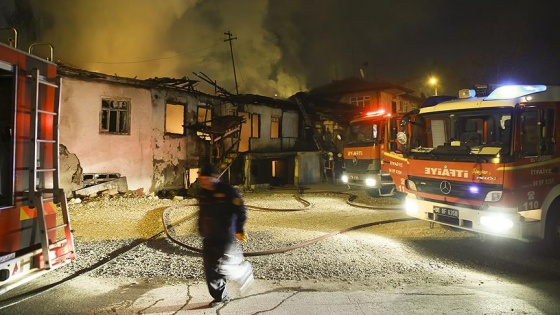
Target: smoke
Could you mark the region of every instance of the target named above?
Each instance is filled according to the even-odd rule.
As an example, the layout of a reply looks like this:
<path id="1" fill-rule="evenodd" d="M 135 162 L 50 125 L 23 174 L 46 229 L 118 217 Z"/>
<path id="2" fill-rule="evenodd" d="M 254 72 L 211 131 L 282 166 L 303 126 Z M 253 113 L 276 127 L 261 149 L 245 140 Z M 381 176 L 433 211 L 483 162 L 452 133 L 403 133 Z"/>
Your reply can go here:
<path id="1" fill-rule="evenodd" d="M 378 53 L 371 47 L 382 47 L 394 41 L 394 34 L 409 25 L 430 18 L 424 15 L 421 19 L 414 14 L 405 17 L 400 26 L 389 29 L 374 17 L 377 11 L 394 12 L 393 8 L 377 1 L 354 1 L 354 5 L 348 5 L 347 1 L 328 0 L 293 1 L 263 0 L 167 0 L 163 1 L 147 0 L 28 0 L 39 21 L 40 40 L 55 45 L 55 59 L 83 69 L 121 76 L 138 78 L 167 77 L 199 79 L 192 72 L 202 72 L 232 93 L 236 90 L 235 78 L 240 93 L 287 96 L 312 87 L 359 74 L 362 65 L 369 64 L 371 68 L 361 69 L 370 78 L 385 71 L 374 67 L 385 64 L 383 60 L 377 64 L 372 62 Z M 232 32 L 233 63 L 228 37 L 225 32 Z M 200 89 L 211 88 L 204 81 L 196 87 Z"/>
<path id="2" fill-rule="evenodd" d="M 296 73 L 287 73 L 280 64 L 282 53 L 273 36 L 263 25 L 268 9 L 268 1 L 250 0 L 235 1 L 169 0 L 162 1 L 148 0 L 28 0 L 40 28 L 38 41 L 51 43 L 55 48 L 55 60 L 87 70 L 125 77 L 135 77 L 141 79 L 157 77 L 165 77 L 198 79 L 193 72 L 206 74 L 219 85 L 232 92 L 236 91 L 235 78 L 241 93 L 289 96 L 306 88 L 305 78 Z M 201 82 L 196 87 L 202 90 L 214 91 L 207 83 Z M 232 32 L 231 46 L 226 32 Z"/>
<path id="3" fill-rule="evenodd" d="M 415 88 L 412 84 L 423 85 L 431 74 L 438 75 L 442 90 L 467 76 L 470 84 L 496 81 L 505 74 L 522 77 L 544 75 L 555 81 L 559 77 L 546 72 L 558 44 L 542 33 L 554 22 L 551 11 L 528 3 L 503 7 L 498 3 L 479 0 L 460 1 L 436 0 L 294 0 L 0 0 L 0 19 L 20 27 L 20 43 L 26 38 L 54 44 L 56 60 L 84 69 L 127 77 L 147 78 L 164 77 L 199 79 L 192 72 L 201 72 L 232 93 L 236 91 L 236 78 L 239 92 L 284 97 L 337 80 L 363 75 L 370 80 L 381 79 Z M 213 93 L 213 87 L 201 81 L 196 88 Z M 536 50 L 544 58 L 531 58 Z M 507 9 L 508 14 L 494 14 L 498 10 Z M 515 18 L 528 12 L 521 23 Z M 231 31 L 232 37 L 230 42 L 226 33 Z M 559 68 L 556 60 L 552 67 Z"/>

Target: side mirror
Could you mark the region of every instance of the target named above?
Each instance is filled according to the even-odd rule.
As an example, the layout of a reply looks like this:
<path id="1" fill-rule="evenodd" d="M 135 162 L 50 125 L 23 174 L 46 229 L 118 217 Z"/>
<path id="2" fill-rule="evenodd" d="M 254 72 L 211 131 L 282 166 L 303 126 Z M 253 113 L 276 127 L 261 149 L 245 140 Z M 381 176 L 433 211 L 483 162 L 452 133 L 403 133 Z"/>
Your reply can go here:
<path id="1" fill-rule="evenodd" d="M 416 115 L 419 113 L 419 109 L 414 109 L 405 114 L 402 119 L 399 126 L 404 127 L 410 123 L 410 120 L 412 115 Z"/>
<path id="2" fill-rule="evenodd" d="M 400 127 L 405 127 L 410 121 L 410 117 L 408 116 L 404 116 L 406 117 L 403 117 L 400 123 Z"/>
<path id="3" fill-rule="evenodd" d="M 398 143 L 402 145 L 405 145 L 407 142 L 407 137 L 406 133 L 402 131 L 397 133 L 397 138 L 396 138 Z"/>

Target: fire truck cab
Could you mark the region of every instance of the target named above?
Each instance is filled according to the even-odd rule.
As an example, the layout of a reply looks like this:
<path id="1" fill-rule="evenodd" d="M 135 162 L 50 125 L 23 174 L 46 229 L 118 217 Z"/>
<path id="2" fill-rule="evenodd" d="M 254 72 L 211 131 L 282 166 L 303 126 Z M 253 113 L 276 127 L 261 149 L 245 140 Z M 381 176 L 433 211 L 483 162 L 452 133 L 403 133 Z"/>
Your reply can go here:
<path id="1" fill-rule="evenodd" d="M 370 196 L 376 197 L 383 196 L 393 196 L 396 191 L 396 186 L 390 173 L 382 168 L 382 161 L 384 152 L 390 150 L 395 150 L 398 144 L 395 138 L 397 133 L 401 115 L 395 115 L 387 114 L 382 110 L 370 112 L 351 121 L 346 135 L 343 153 L 344 166 L 341 181 L 351 187 L 355 187 L 364 188 Z"/>
<path id="2" fill-rule="evenodd" d="M 486 96 L 476 96 L 475 90 L 461 90 L 457 99 L 422 108 L 412 122 L 410 139 L 402 133 L 398 139 L 409 146 L 404 155 L 409 163 L 406 178 L 406 211 L 408 215 L 424 220 L 478 233 L 493 235 L 525 241 L 544 240 L 550 252 L 556 255 L 560 254 L 560 145 L 559 123 L 560 119 L 560 86 L 534 85 L 511 85 L 498 87 Z"/>
<path id="3" fill-rule="evenodd" d="M 13 47 L 0 43 L 0 294 L 70 262 L 75 258 L 74 245 L 64 191 L 59 186 L 59 146 L 58 131 L 60 84 L 56 64 L 32 54 Z"/>

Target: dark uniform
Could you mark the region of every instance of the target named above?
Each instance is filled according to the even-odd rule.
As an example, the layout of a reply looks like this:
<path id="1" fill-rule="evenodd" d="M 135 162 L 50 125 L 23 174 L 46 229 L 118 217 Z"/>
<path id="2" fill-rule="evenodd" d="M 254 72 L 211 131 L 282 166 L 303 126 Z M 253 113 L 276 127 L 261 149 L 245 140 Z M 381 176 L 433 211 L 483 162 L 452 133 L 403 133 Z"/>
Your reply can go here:
<path id="1" fill-rule="evenodd" d="M 229 297 L 226 290 L 226 276 L 230 276 L 223 268 L 227 259 L 233 255 L 242 256 L 240 246 L 236 240 L 236 233 L 244 233 L 244 225 L 247 219 L 246 210 L 242 199 L 237 191 L 229 185 L 218 181 L 215 186 L 215 190 L 200 189 L 197 197 L 200 209 L 199 218 L 199 232 L 203 239 L 203 261 L 206 279 L 209 292 L 215 301 L 228 301 Z M 242 259 L 237 264 L 242 263 Z M 252 268 L 250 271 L 252 277 Z M 246 265 L 250 265 L 246 261 Z"/>

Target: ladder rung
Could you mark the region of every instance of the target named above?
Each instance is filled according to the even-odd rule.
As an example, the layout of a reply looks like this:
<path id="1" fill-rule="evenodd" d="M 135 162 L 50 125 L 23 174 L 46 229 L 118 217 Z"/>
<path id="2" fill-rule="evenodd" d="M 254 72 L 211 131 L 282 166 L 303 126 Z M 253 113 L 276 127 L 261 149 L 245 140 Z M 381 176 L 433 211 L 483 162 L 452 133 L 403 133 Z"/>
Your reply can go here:
<path id="1" fill-rule="evenodd" d="M 56 140 L 46 139 L 37 139 L 37 142 L 46 143 L 56 143 Z"/>
<path id="2" fill-rule="evenodd" d="M 38 109 L 37 108 L 37 112 L 45 114 L 56 115 L 58 114 L 55 112 L 49 111 Z"/>
<path id="3" fill-rule="evenodd" d="M 37 169 L 37 172 L 53 172 L 57 170 L 54 168 L 43 168 L 41 169 Z"/>
<path id="4" fill-rule="evenodd" d="M 56 226 L 52 228 L 47 229 L 47 233 L 48 232 L 54 231 L 59 229 L 64 228 L 68 225 L 66 224 L 62 224 L 57 226 Z"/>
<path id="5" fill-rule="evenodd" d="M 55 257 L 53 260 L 59 260 L 59 259 L 69 255 L 73 254 L 73 251 L 70 251 L 66 252 L 60 255 Z"/>
<path id="6" fill-rule="evenodd" d="M 43 198 L 43 202 L 47 202 L 54 201 L 54 197 L 46 197 L 48 198 Z"/>
<path id="7" fill-rule="evenodd" d="M 38 80 L 39 83 L 42 84 L 56 88 L 58 88 L 58 85 L 47 81 L 42 80 Z"/>
<path id="8" fill-rule="evenodd" d="M 64 266 L 65 265 L 69 262 L 71 258 L 64 258 L 67 256 L 73 254 L 73 252 L 68 252 L 66 253 L 65 253 L 52 259 L 49 263 L 49 264 L 51 268 L 55 268 L 60 265 L 60 266 Z"/>
<path id="9" fill-rule="evenodd" d="M 63 240 L 60 241 L 56 243 L 52 244 L 49 245 L 49 250 L 58 249 L 67 246 L 67 241 Z"/>

